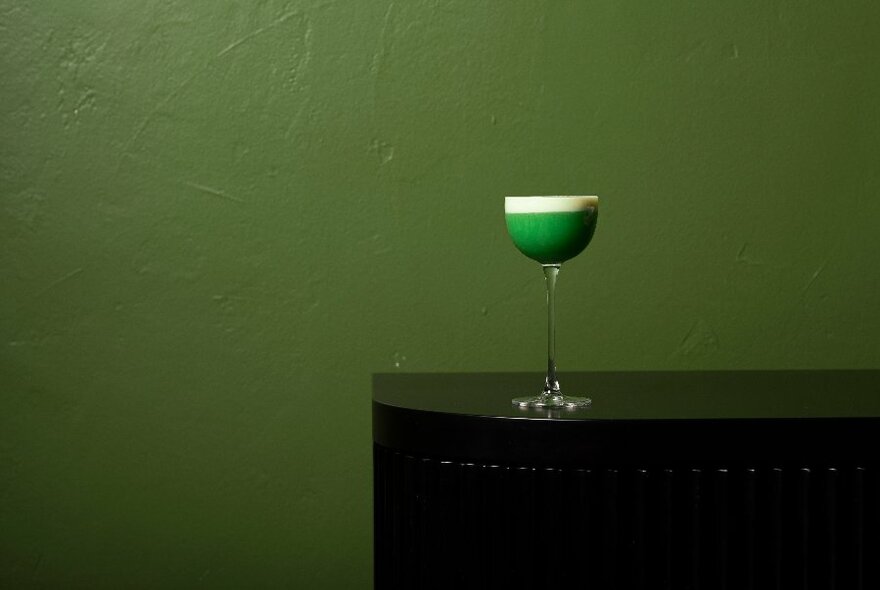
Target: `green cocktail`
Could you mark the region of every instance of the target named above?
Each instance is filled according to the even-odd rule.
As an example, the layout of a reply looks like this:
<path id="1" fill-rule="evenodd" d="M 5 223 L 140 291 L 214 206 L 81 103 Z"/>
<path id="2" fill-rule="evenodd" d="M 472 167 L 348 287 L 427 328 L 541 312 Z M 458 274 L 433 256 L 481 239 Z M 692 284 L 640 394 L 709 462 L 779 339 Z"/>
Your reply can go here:
<path id="1" fill-rule="evenodd" d="M 556 374 L 554 299 L 556 280 L 561 264 L 582 252 L 590 242 L 595 231 L 598 215 L 598 196 L 533 196 L 529 197 L 505 197 L 505 216 L 508 232 L 517 248 L 524 254 L 542 265 L 546 280 L 548 308 L 548 369 L 543 391 L 537 396 L 514 398 L 512 403 L 521 407 L 544 408 L 573 408 L 587 406 L 591 403 L 590 398 L 562 396 Z"/>
<path id="2" fill-rule="evenodd" d="M 574 257 L 584 250 L 589 243 L 595 230 L 598 213 L 598 197 L 507 197 L 506 202 L 505 215 L 508 232 L 517 248 L 525 255 L 542 264 L 559 264 Z M 562 209 L 558 211 L 543 209 Z"/>

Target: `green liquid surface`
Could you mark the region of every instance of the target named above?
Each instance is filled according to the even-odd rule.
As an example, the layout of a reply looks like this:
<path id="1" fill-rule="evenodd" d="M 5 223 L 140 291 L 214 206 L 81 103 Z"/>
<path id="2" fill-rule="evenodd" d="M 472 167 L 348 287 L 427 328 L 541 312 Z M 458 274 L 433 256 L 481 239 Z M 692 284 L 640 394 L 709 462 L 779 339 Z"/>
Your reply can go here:
<path id="1" fill-rule="evenodd" d="M 571 212 L 509 213 L 505 215 L 508 232 L 517 248 L 525 255 L 542 264 L 558 264 L 570 259 L 582 252 L 589 243 L 595 230 L 598 214 L 598 208 L 589 208 L 583 211 Z"/>

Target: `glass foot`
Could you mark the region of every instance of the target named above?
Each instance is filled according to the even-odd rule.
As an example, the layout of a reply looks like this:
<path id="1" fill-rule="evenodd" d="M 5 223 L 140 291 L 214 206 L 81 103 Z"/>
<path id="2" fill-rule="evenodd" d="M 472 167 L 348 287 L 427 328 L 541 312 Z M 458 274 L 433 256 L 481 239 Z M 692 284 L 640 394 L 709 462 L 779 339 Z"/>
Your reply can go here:
<path id="1" fill-rule="evenodd" d="M 541 394 L 536 396 L 518 397 L 512 400 L 513 405 L 522 408 L 537 408 L 541 409 L 552 408 L 581 408 L 590 406 L 592 402 L 591 398 L 583 397 Z"/>

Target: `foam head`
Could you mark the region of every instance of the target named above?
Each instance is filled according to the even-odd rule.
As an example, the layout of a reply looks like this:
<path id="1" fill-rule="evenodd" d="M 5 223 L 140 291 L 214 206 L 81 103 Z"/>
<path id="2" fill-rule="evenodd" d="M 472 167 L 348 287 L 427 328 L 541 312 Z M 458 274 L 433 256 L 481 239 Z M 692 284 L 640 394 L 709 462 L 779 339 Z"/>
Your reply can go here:
<path id="1" fill-rule="evenodd" d="M 505 213 L 543 213 L 576 212 L 598 208 L 599 196 L 506 196 L 505 201 Z"/>

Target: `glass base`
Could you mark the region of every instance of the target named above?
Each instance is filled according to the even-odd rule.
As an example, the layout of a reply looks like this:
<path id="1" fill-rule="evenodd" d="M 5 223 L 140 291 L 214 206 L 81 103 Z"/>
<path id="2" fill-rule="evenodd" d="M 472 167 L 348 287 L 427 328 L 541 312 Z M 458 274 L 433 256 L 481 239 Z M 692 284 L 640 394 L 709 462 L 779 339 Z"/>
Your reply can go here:
<path id="1" fill-rule="evenodd" d="M 522 408 L 536 408 L 540 409 L 553 408 L 581 408 L 590 406 L 592 402 L 591 398 L 584 397 L 540 394 L 536 396 L 521 397 L 513 398 L 512 405 Z"/>

